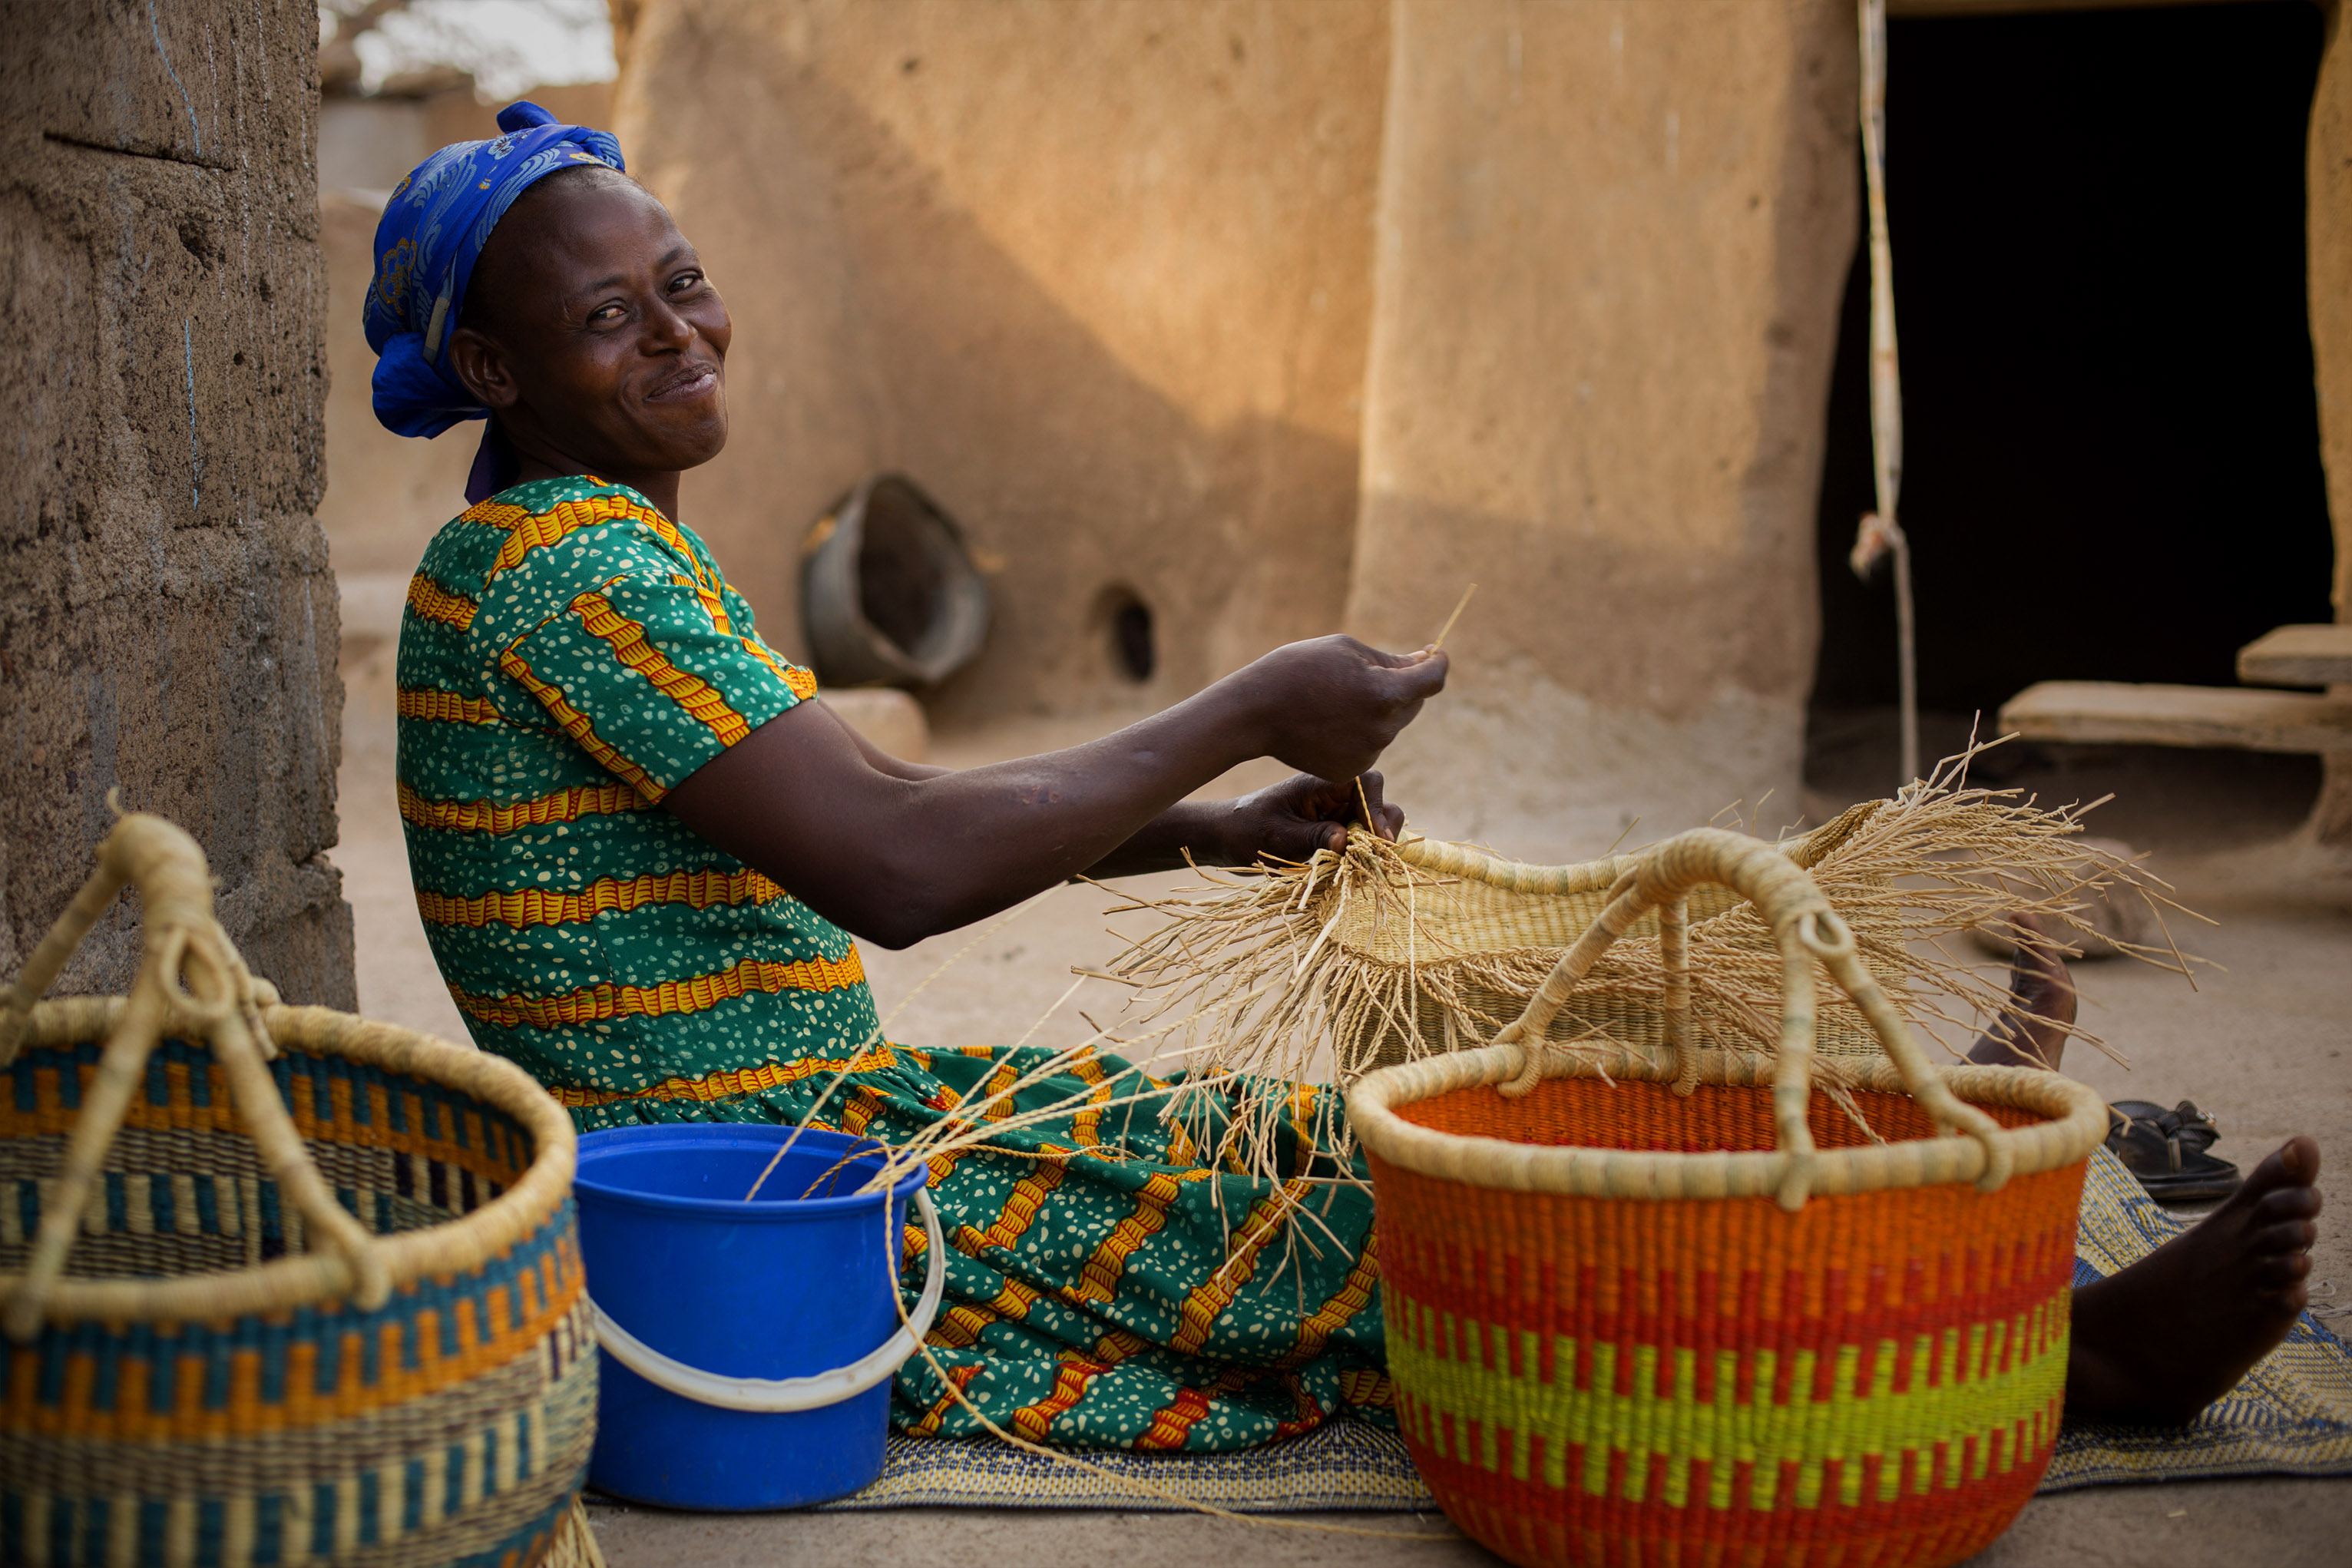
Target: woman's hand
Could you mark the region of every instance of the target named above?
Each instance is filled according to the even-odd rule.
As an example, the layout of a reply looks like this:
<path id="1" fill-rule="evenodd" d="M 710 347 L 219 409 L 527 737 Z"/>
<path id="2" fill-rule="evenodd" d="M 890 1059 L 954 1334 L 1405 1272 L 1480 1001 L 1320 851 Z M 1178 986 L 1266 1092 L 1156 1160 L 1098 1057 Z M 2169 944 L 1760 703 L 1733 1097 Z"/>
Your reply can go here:
<path id="1" fill-rule="evenodd" d="M 1449 667 L 1445 655 L 1427 648 L 1406 654 L 1388 654 L 1344 636 L 1331 636 L 1280 647 L 1223 681 L 1257 719 L 1263 742 L 1257 749 L 1316 780 L 1347 781 L 1367 772 L 1427 700 L 1444 689 Z"/>
<path id="2" fill-rule="evenodd" d="M 1241 867 L 1266 858 L 1302 863 L 1319 849 L 1343 850 L 1349 825 L 1362 821 L 1382 838 L 1393 840 L 1405 821 L 1402 809 L 1383 800 L 1383 779 L 1379 772 L 1368 772 L 1349 780 L 1338 781 L 1300 774 L 1222 805 L 1216 850 L 1218 862 Z"/>

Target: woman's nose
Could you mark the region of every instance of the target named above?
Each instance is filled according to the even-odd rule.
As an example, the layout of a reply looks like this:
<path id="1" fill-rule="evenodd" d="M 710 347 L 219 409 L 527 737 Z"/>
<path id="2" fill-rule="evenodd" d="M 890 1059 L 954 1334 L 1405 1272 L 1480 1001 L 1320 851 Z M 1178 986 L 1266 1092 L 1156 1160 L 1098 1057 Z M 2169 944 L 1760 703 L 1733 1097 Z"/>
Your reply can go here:
<path id="1" fill-rule="evenodd" d="M 658 352 L 672 352 L 682 348 L 693 341 L 698 332 L 694 324 L 665 300 L 660 300 L 646 315 L 649 348 Z"/>

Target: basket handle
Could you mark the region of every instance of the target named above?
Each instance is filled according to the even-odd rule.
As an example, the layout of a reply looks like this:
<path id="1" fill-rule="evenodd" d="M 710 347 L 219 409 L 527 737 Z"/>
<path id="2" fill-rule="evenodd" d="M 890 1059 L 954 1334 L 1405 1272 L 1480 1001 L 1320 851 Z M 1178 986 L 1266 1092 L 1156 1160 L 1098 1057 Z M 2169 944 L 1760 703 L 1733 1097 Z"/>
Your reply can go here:
<path id="1" fill-rule="evenodd" d="M 1558 896 L 1602 891 L 1612 887 L 1622 873 L 1633 868 L 1649 850 L 1559 866 L 1541 866 L 1505 859 L 1465 845 L 1432 839 L 1408 832 L 1393 847 L 1398 857 L 1412 866 L 1442 875 L 1466 878 L 1506 891 L 1543 896 Z M 1875 816 L 1885 802 L 1874 800 L 1858 804 L 1816 829 L 1772 846 L 1800 867 L 1810 869 L 1839 849 Z"/>
<path id="2" fill-rule="evenodd" d="M 13 1061 L 29 1030 L 32 1007 L 126 883 L 138 889 L 142 901 L 142 957 L 124 1012 L 99 1062 L 95 1080 L 70 1136 L 53 1202 L 45 1205 L 27 1268 L 0 1314 L 0 1329 L 19 1344 L 35 1339 L 113 1141 L 166 1026 L 200 1033 L 210 1043 L 267 1172 L 285 1191 L 343 1270 L 340 1288 L 365 1310 L 380 1307 L 390 1294 L 389 1273 L 374 1239 L 332 1196 L 303 1145 L 267 1064 L 276 1053 L 258 1010 L 278 1001 L 273 986 L 251 975 L 214 915 L 212 882 L 202 849 L 187 833 L 156 816 L 123 816 L 99 847 L 97 868 L 0 997 L 0 1067 Z"/>
<path id="3" fill-rule="evenodd" d="M 1661 957 L 1665 972 L 1664 1019 L 1678 1094 L 1690 1094 L 1698 1082 L 1699 1053 L 1691 1036 L 1686 900 L 1690 889 L 1707 881 L 1723 885 L 1755 905 L 1774 935 L 1782 961 L 1782 1014 L 1773 1083 L 1776 1147 L 1787 1159 L 1776 1196 L 1784 1210 L 1801 1208 L 1812 1184 L 1816 1154 L 1806 1117 L 1813 1072 L 1817 960 L 1864 1013 L 1909 1092 L 1943 1131 L 1961 1131 L 1979 1142 L 1987 1156 L 1979 1188 L 1994 1191 L 2006 1183 L 2014 1160 L 1999 1125 L 1988 1113 L 1958 1099 L 1861 958 L 1853 933 L 1804 869 L 1769 843 L 1718 829 L 1700 828 L 1668 838 L 1639 856 L 1611 885 L 1607 906 L 1553 967 L 1518 1017 L 1498 1033 L 1493 1043 L 1520 1047 L 1520 1066 L 1498 1090 L 1512 1099 L 1530 1093 L 1541 1078 L 1549 1046 L 1545 1034 L 1578 984 L 1609 947 L 1651 909 L 1660 910 Z"/>

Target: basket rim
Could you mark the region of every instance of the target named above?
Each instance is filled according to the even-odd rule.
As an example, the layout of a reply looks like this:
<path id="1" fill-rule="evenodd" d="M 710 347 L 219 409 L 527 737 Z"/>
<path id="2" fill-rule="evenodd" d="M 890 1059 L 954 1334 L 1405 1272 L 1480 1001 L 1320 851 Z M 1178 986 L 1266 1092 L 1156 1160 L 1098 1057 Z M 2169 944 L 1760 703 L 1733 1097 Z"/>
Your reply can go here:
<path id="1" fill-rule="evenodd" d="M 260 1010 L 273 1041 L 301 1054 L 342 1058 L 457 1089 L 516 1118 L 533 1140 L 531 1163 L 520 1178 L 495 1198 L 455 1220 L 374 1237 L 394 1288 L 478 1268 L 541 1229 L 569 1198 L 576 1163 L 576 1133 L 570 1116 L 526 1071 L 502 1058 L 401 1026 L 317 1006 L 270 1005 Z M 349 1297 L 350 1288 L 341 1259 L 331 1253 L 305 1253 L 239 1269 L 155 1279 L 59 1278 L 46 1304 L 45 1321 L 55 1327 L 83 1321 L 200 1321 L 293 1309 Z M 25 1046 L 53 1047 L 110 1037 L 128 1003 L 122 996 L 60 997 L 31 1007 Z M 202 1037 L 194 1025 L 174 1017 L 164 1026 L 167 1036 Z M 0 1273 L 0 1305 L 11 1299 L 24 1276 Z"/>
<path id="2" fill-rule="evenodd" d="M 1553 866 L 1508 859 L 1472 844 L 1438 839 L 1407 830 L 1392 847 L 1399 857 L 1412 866 L 1504 891 L 1538 897 L 1559 897 L 1605 892 L 1626 872 L 1639 866 L 1647 849 Z M 1874 800 L 1859 803 L 1815 828 L 1769 843 L 1799 868 L 1811 870 L 1837 850 L 1888 802 Z M 1370 833 L 1360 825 L 1349 829 L 1351 835 Z"/>
<path id="3" fill-rule="evenodd" d="M 1360 1078 L 1346 1093 L 1349 1118 L 1359 1141 L 1377 1160 L 1417 1173 L 1489 1189 L 1575 1196 L 1654 1199 L 1771 1198 L 1781 1190 L 1793 1155 L 1782 1151 L 1677 1152 L 1521 1143 L 1500 1138 L 1448 1132 L 1407 1121 L 1396 1108 L 1465 1089 L 1498 1085 L 1519 1074 L 1524 1055 L 1517 1046 L 1486 1046 L 1382 1068 Z M 2109 1124 L 2104 1100 L 2089 1087 L 2055 1072 L 2021 1067 L 1969 1065 L 1937 1069 L 1959 1100 L 2037 1112 L 2049 1120 L 1996 1134 L 2011 1149 L 2014 1176 L 2044 1172 L 2080 1163 L 2105 1140 Z M 1810 1192 L 1821 1195 L 1843 1195 L 1980 1180 L 1989 1152 L 1975 1136 L 1947 1135 L 1812 1152 Z M 1545 1053 L 1542 1077 L 1631 1080 L 1672 1086 L 1677 1071 L 1671 1057 L 1611 1047 L 1580 1054 Z M 1698 1053 L 1700 1084 L 1770 1089 L 1776 1059 L 1767 1055 L 1710 1048 Z M 1841 1067 L 1848 1087 L 1880 1092 L 1906 1092 L 1896 1065 L 1885 1058 Z"/>

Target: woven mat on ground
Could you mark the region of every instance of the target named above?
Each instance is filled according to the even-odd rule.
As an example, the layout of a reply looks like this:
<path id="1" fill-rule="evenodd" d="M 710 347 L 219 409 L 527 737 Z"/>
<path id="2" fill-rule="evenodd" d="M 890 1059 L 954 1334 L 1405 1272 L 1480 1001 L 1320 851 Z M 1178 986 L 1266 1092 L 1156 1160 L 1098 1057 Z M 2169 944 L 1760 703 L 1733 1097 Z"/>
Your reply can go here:
<path id="1" fill-rule="evenodd" d="M 2101 1484 L 2274 1474 L 2314 1476 L 2352 1475 L 2352 1351 L 2306 1312 L 2283 1344 L 2231 1393 L 2185 1429 L 2069 1427 L 2063 1431 L 2042 1491 L 2061 1491 Z M 1087 1454 L 1091 1462 L 1189 1500 L 1238 1511 L 1434 1511 L 1435 1500 L 1418 1477 L 1401 1436 L 1357 1421 L 1339 1418 L 1304 1436 L 1252 1451 L 1217 1455 Z M 845 1510 L 945 1506 L 1171 1510 L 1182 1505 L 991 1440 L 922 1439 L 892 1435 L 882 1478 L 863 1491 L 824 1507 Z M 2188 1227 L 2158 1206 L 2110 1153 L 2100 1149 L 2090 1162 L 2078 1234 L 2077 1284 L 2113 1273 Z"/>
<path id="2" fill-rule="evenodd" d="M 1437 1503 L 1420 1478 L 1400 1436 L 1358 1420 L 1337 1417 L 1304 1436 L 1243 1452 L 1204 1455 L 1139 1455 L 1123 1452 L 1089 1452 L 1083 1457 L 1120 1477 L 1130 1477 L 1185 1500 L 1239 1512 L 1349 1511 L 1436 1511 Z M 968 1440 L 910 1437 L 893 1433 L 880 1479 L 856 1494 L 822 1507 L 839 1510 L 944 1506 L 1181 1511 L 1184 1504 L 988 1439 Z"/>
<path id="3" fill-rule="evenodd" d="M 2352 1476 L 2352 1350 L 2307 1312 L 2301 1316 L 2284 1342 L 2233 1390 L 2185 1428 L 2069 1426 L 2063 1431 L 2041 1490 L 2049 1493 L 2100 1484 L 2260 1475 Z M 2077 1240 L 2076 1285 L 2114 1273 L 2189 1227 L 2164 1211 L 2105 1149 L 2095 1151 L 2086 1178 Z"/>

